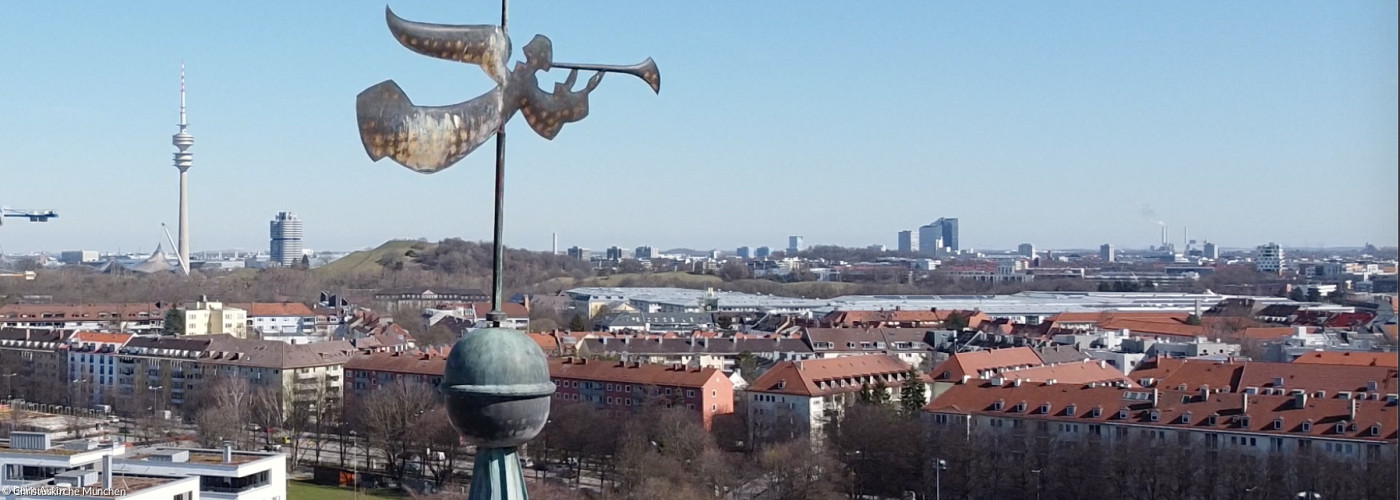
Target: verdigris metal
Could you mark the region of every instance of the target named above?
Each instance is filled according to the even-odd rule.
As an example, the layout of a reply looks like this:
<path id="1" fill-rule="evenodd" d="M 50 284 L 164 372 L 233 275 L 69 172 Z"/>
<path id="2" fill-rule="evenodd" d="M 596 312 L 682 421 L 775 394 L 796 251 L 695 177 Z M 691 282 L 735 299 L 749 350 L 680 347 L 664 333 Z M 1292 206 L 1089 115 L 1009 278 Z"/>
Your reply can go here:
<path id="1" fill-rule="evenodd" d="M 550 397 L 556 389 L 550 378 L 546 356 L 537 343 L 515 329 L 487 328 L 470 332 L 452 348 L 447 359 L 440 390 L 445 396 L 449 416 L 455 428 L 472 444 L 486 448 L 506 448 L 518 446 L 535 437 L 545 424 L 550 406 Z"/>

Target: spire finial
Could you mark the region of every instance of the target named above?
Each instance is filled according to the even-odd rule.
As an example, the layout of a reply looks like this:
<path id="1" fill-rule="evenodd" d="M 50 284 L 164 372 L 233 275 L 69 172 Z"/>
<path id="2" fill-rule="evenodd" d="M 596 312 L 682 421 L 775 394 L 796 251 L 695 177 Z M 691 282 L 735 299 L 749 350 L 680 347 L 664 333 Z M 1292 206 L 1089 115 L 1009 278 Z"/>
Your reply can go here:
<path id="1" fill-rule="evenodd" d="M 186 115 L 186 101 L 185 96 L 186 92 L 185 77 L 185 66 L 183 61 L 181 62 L 180 83 L 180 120 L 179 125 L 182 131 L 187 126 Z"/>

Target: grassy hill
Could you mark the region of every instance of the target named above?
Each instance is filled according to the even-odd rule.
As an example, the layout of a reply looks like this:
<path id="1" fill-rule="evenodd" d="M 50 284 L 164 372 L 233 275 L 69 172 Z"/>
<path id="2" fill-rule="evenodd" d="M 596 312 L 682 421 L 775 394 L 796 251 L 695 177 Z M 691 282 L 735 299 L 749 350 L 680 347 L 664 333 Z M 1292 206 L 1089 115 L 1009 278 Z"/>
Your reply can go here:
<path id="1" fill-rule="evenodd" d="M 391 240 L 376 248 L 369 250 L 357 251 L 314 270 L 315 272 L 326 276 L 347 275 L 365 273 L 381 273 L 385 268 L 380 262 L 402 261 L 407 265 L 415 260 L 409 254 L 410 250 L 418 252 L 431 251 L 437 244 L 431 243 L 407 240 Z"/>

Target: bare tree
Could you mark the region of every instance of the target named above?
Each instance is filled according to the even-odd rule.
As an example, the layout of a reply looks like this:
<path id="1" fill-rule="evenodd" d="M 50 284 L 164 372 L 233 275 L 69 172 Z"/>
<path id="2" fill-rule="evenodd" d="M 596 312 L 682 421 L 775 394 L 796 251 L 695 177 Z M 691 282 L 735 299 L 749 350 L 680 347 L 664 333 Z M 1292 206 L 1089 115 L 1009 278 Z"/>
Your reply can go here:
<path id="1" fill-rule="evenodd" d="M 371 447 L 383 453 L 389 472 L 401 480 L 404 473 L 404 460 L 421 440 L 423 429 L 419 428 L 421 417 L 438 406 L 436 395 L 429 385 L 400 381 L 382 386 L 365 398 L 356 413 L 357 424 L 365 432 Z"/>
<path id="2" fill-rule="evenodd" d="M 758 497 L 780 500 L 829 499 L 839 498 L 839 479 L 844 476 L 842 464 L 821 448 L 806 440 L 795 440 L 764 447 L 757 452 L 756 465 L 763 489 L 752 493 Z"/>

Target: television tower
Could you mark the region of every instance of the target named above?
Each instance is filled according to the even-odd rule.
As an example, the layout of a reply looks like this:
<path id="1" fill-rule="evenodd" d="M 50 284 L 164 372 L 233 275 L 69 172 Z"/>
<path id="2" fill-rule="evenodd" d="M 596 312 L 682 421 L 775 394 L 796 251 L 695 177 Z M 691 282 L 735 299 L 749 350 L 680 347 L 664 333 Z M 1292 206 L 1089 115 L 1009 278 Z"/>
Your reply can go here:
<path id="1" fill-rule="evenodd" d="M 181 65 L 180 110 L 179 132 L 172 137 L 172 143 L 178 150 L 174 155 L 174 165 L 179 171 L 179 216 L 178 231 L 179 239 L 178 256 L 182 272 L 187 276 L 190 271 L 189 234 L 187 197 L 187 171 L 192 165 L 193 154 L 187 151 L 194 144 L 194 139 L 187 131 L 185 92 L 185 74 L 183 61 Z"/>

